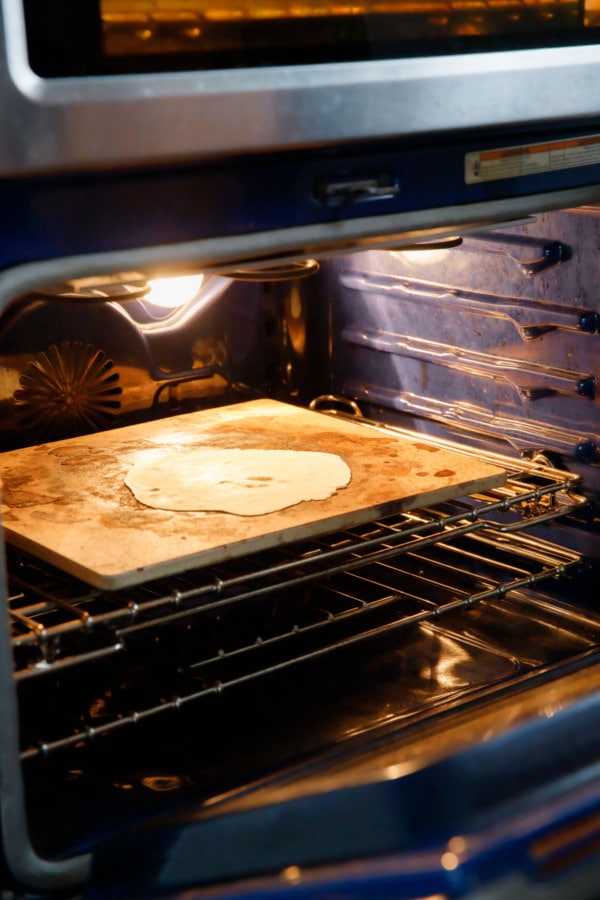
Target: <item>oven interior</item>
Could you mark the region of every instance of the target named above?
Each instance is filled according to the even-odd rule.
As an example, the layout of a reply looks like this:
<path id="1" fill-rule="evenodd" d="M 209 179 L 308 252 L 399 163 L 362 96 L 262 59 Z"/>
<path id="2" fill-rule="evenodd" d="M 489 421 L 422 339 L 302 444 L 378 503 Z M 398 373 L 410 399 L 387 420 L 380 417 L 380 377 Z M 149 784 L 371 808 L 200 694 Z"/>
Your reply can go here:
<path id="1" fill-rule="evenodd" d="M 136 272 L 45 287 L 14 302 L 0 323 L 0 435 L 5 450 L 266 396 L 404 434 L 503 464 L 509 476 L 505 486 L 120 591 L 104 591 L 87 585 L 14 547 L 6 547 L 11 678 L 18 704 L 17 739 L 31 845 L 42 859 L 67 861 L 107 843 L 112 855 L 120 835 L 144 822 L 191 810 L 189 817 L 212 823 L 231 810 L 260 808 L 344 786 L 375 782 L 395 765 L 399 780 L 463 748 L 491 741 L 523 723 L 540 721 L 592 695 L 598 686 L 598 498 L 600 491 L 596 381 L 600 320 L 597 296 L 600 209 L 586 208 L 542 215 L 526 223 L 396 251 L 369 251 L 226 275 L 208 274 L 170 284 L 174 297 Z M 193 878 L 212 883 L 336 860 L 386 856 L 391 846 L 365 834 L 322 842 L 316 829 L 259 855 L 216 853 Z M 557 747 L 544 769 L 531 770 L 466 813 L 429 811 L 392 846 L 398 853 L 454 835 L 489 825 L 505 806 L 581 769 L 592 744 L 564 761 Z M 57 886 L 78 881 L 67 866 Z"/>

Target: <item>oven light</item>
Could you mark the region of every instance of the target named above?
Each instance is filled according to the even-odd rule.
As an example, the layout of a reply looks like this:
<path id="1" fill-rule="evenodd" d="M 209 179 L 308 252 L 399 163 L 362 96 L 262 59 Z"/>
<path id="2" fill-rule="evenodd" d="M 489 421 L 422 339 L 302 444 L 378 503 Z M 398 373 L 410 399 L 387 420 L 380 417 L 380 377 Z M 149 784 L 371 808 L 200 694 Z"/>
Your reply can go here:
<path id="1" fill-rule="evenodd" d="M 409 262 L 413 264 L 428 266 L 438 263 L 445 259 L 451 251 L 447 249 L 424 249 L 422 250 L 412 249 L 403 251 L 393 251 L 393 255 L 400 256 Z"/>
<path id="2" fill-rule="evenodd" d="M 462 242 L 462 237 L 453 235 L 427 241 L 427 240 L 417 243 L 409 244 L 404 247 L 400 246 L 392 250 L 392 254 L 403 258 L 412 263 L 428 265 L 435 264 L 446 258 L 449 253 L 453 248 L 461 246 Z"/>
<path id="3" fill-rule="evenodd" d="M 297 865 L 292 865 L 282 870 L 281 874 L 284 879 L 291 884 L 297 884 L 301 882 L 302 878 L 302 871 Z"/>
<path id="4" fill-rule="evenodd" d="M 165 309 L 174 309 L 184 305 L 199 293 L 203 280 L 203 274 L 188 275 L 156 279 L 148 282 L 150 289 L 144 298 L 144 301 Z"/>
<path id="5" fill-rule="evenodd" d="M 455 853 L 447 851 L 442 854 L 441 859 L 441 864 L 443 868 L 447 871 L 452 871 L 458 868 L 460 861 L 458 857 Z"/>

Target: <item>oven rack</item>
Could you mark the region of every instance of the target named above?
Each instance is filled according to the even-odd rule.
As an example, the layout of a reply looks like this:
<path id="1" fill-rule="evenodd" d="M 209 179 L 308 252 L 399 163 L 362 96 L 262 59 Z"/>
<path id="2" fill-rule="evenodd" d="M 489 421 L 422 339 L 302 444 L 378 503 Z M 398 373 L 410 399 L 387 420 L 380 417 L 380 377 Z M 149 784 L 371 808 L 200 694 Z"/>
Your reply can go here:
<path id="1" fill-rule="evenodd" d="M 569 514 L 588 502 L 573 491 L 578 479 L 558 470 L 532 466 L 509 477 L 505 485 L 426 510 L 415 511 L 329 535 L 322 541 L 303 541 L 214 568 L 200 569 L 119 591 L 97 590 L 27 555 L 12 551 L 8 608 L 17 663 L 15 673 L 17 679 L 41 675 L 53 668 L 68 666 L 122 650 L 125 635 L 199 613 L 213 612 L 280 591 L 283 584 L 288 588 L 418 550 L 434 544 L 477 532 L 495 534 L 498 543 L 508 534 L 516 554 L 515 533 Z M 62 639 L 75 635 L 83 645 L 77 652 L 65 652 Z M 34 651 L 22 666 L 18 664 L 19 651 Z"/>
<path id="2" fill-rule="evenodd" d="M 76 678 L 79 665 L 114 666 L 141 659 L 150 665 L 158 652 L 163 677 L 155 689 L 109 691 L 111 702 L 102 701 L 102 716 L 81 714 L 63 730 L 26 744 L 21 754 L 25 758 L 92 741 L 101 734 L 118 730 L 266 675 L 377 639 L 439 620 L 442 616 L 517 592 L 527 592 L 545 579 L 562 577 L 584 565 L 580 554 L 544 540 L 525 530 L 578 509 L 586 501 L 572 491 L 577 479 L 555 470 L 533 465 L 514 472 L 503 487 L 429 508 L 398 514 L 341 532 L 231 562 L 225 568 L 193 571 L 116 593 L 93 589 L 19 551 L 9 549 L 10 594 L 9 601 L 15 678 L 21 689 L 31 690 L 45 675 L 60 679 Z"/>

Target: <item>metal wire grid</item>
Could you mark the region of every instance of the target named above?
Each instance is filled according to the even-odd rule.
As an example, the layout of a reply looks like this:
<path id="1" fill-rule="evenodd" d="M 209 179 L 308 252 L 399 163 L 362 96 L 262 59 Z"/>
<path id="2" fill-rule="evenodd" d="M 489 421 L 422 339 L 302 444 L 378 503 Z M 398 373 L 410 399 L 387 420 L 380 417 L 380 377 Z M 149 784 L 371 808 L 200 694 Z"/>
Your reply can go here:
<path id="1" fill-rule="evenodd" d="M 535 540 L 515 539 L 518 531 L 561 516 L 585 503 L 585 499 L 564 490 L 571 484 L 552 470 L 552 474 L 510 478 L 506 486 L 451 504 L 390 517 L 385 520 L 327 536 L 323 541 L 303 542 L 228 565 L 227 574 L 209 569 L 151 582 L 126 591 L 110 592 L 95 590 L 24 555 L 15 554 L 10 581 L 13 592 L 9 601 L 16 679 L 38 676 L 51 669 L 68 666 L 120 651 L 129 635 L 199 613 L 215 613 L 286 590 L 410 553 L 414 555 L 435 544 L 444 544 L 466 535 L 480 535 L 480 541 L 497 547 L 509 541 L 511 555 L 529 557 L 542 563 L 542 570 L 535 578 L 545 577 L 546 565 L 552 575 L 578 562 L 578 556 Z M 502 514 L 512 514 L 509 521 L 502 521 Z"/>
<path id="2" fill-rule="evenodd" d="M 48 674 L 59 676 L 81 664 L 110 662 L 137 647 L 151 664 L 155 646 L 170 655 L 173 671 L 154 693 L 145 688 L 99 718 L 78 717 L 75 725 L 23 750 L 24 758 L 84 742 L 231 687 L 367 641 L 436 620 L 448 613 L 533 586 L 545 579 L 561 576 L 581 565 L 580 555 L 525 533 L 525 528 L 562 516 L 586 502 L 571 491 L 577 482 L 559 472 L 531 467 L 512 476 L 504 487 L 457 501 L 394 516 L 319 539 L 282 548 L 228 564 L 226 571 L 196 570 L 120 592 L 95 591 L 21 553 L 9 551 L 11 595 L 9 602 L 16 681 L 25 686 Z"/>

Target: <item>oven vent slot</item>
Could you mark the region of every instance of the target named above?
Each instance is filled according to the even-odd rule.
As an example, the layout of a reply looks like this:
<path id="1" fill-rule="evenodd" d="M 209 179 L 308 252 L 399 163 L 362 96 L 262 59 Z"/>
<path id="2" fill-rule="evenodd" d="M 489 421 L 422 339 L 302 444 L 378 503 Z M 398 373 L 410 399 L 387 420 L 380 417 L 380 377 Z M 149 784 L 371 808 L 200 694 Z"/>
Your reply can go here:
<path id="1" fill-rule="evenodd" d="M 31 722 L 23 721 L 22 758 L 29 758 L 86 742 L 197 700 L 334 652 L 348 652 L 367 641 L 392 639 L 415 628 L 434 627 L 442 617 L 517 596 L 527 607 L 530 590 L 543 580 L 567 576 L 584 565 L 580 554 L 548 542 L 526 530 L 570 513 L 586 502 L 573 491 L 578 482 L 568 473 L 524 462 L 501 488 L 431 508 L 396 515 L 369 524 L 229 563 L 226 567 L 193 571 L 119 592 L 96 591 L 22 553 L 9 549 L 10 592 L 9 603 L 16 677 L 24 711 L 36 707 L 30 701 L 38 687 L 61 697 L 46 736 L 30 733 Z M 99 686 L 100 694 L 78 706 L 79 682 Z M 123 684 L 123 670 L 135 672 L 131 684 Z M 85 677 L 78 676 L 79 667 L 85 667 Z"/>

